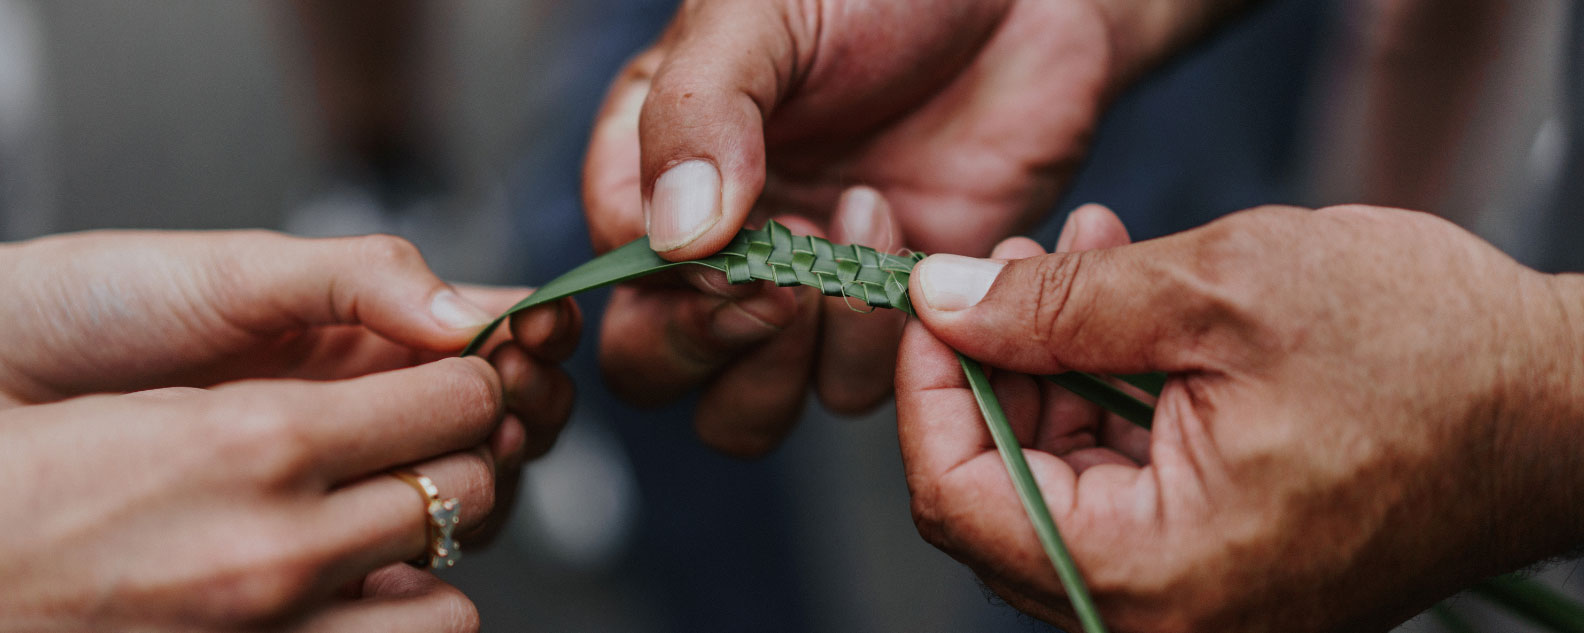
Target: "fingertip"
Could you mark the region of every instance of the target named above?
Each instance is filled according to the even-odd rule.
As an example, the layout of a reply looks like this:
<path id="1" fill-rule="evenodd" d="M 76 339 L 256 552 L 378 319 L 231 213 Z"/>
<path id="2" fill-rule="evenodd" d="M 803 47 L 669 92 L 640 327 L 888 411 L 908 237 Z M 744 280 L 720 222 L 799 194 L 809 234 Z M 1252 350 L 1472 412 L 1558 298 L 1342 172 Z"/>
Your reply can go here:
<path id="1" fill-rule="evenodd" d="M 654 182 L 645 205 L 646 228 L 652 248 L 664 257 L 673 261 L 692 259 L 712 253 L 725 245 L 720 234 L 728 231 L 735 232 L 735 227 L 724 227 L 721 231 L 714 230 L 722 221 L 722 186 L 720 170 L 712 161 L 696 158 L 679 162 L 664 169 Z"/>
<path id="2" fill-rule="evenodd" d="M 721 51 L 701 48 L 689 51 L 673 50 L 656 73 L 639 116 L 640 158 L 647 230 L 653 249 L 670 262 L 706 257 L 726 246 L 745 222 L 765 183 L 764 124 L 760 104 L 765 102 L 744 91 L 739 79 L 758 80 L 759 66 L 739 68 L 747 74 L 741 77 L 718 74 L 743 60 L 737 55 L 722 56 Z"/>
<path id="3" fill-rule="evenodd" d="M 910 280 L 910 293 L 915 298 L 914 309 L 928 322 L 928 316 L 937 316 L 941 313 L 958 312 L 975 306 L 986 296 L 1006 265 L 1006 261 L 974 258 L 949 254 L 936 254 L 925 258 L 914 267 Z"/>
<path id="4" fill-rule="evenodd" d="M 431 298 L 430 305 L 431 314 L 439 324 L 446 328 L 458 330 L 474 330 L 491 321 L 493 317 L 480 307 L 464 298 L 452 288 L 448 286 L 436 291 Z"/>
<path id="5" fill-rule="evenodd" d="M 565 361 L 576 349 L 582 326 L 581 312 L 575 301 L 569 297 L 515 314 L 511 318 L 509 327 L 513 340 L 536 357 L 557 362 Z"/>
<path id="6" fill-rule="evenodd" d="M 527 438 L 527 433 L 521 420 L 515 415 L 508 415 L 492 435 L 489 442 L 491 454 L 498 469 L 507 469 L 515 467 L 523 462 Z"/>
<path id="7" fill-rule="evenodd" d="M 1079 207 L 1070 214 L 1064 226 L 1056 248 L 1056 252 L 1070 252 L 1108 248 L 1125 245 L 1131 242 L 1129 235 L 1120 218 L 1109 208 L 1096 203 L 1089 203 Z"/>
<path id="8" fill-rule="evenodd" d="M 503 379 L 493 364 L 483 359 L 475 356 L 443 358 L 430 364 L 413 368 L 416 372 L 430 373 L 429 377 L 421 378 L 416 374 L 410 377 L 414 380 L 437 381 L 446 393 L 454 394 L 459 411 L 467 413 L 468 419 L 499 418 L 505 410 L 505 395 Z"/>
<path id="9" fill-rule="evenodd" d="M 992 251 L 991 258 L 1009 260 L 1026 258 L 1046 254 L 1044 248 L 1036 241 L 1026 237 L 1019 236 L 1006 239 L 999 243 Z"/>
<path id="10" fill-rule="evenodd" d="M 893 252 L 902 247 L 901 230 L 888 202 L 880 192 L 871 187 L 861 185 L 848 188 L 839 199 L 833 219 L 832 240 L 836 242 L 867 245 L 882 252 Z"/>
<path id="11" fill-rule="evenodd" d="M 525 394 L 529 391 L 533 377 L 532 361 L 524 350 L 519 345 L 510 343 L 498 346 L 489 356 L 489 363 L 494 367 L 500 378 L 506 407 L 510 410 L 520 410 L 528 404 Z"/>

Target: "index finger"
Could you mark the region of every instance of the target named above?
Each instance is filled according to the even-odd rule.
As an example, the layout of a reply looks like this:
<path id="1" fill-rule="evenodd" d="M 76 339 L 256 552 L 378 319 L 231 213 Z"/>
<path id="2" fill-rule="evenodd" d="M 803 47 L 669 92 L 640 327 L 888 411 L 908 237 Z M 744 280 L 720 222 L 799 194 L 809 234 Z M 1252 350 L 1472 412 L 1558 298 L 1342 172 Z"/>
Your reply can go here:
<path id="1" fill-rule="evenodd" d="M 1061 596 L 1061 584 L 1047 561 L 1038 539 L 995 448 L 976 401 L 953 351 L 915 320 L 905 329 L 899 355 L 896 392 L 899 438 L 915 521 L 923 537 L 970 566 L 994 570 L 1038 595 Z M 1102 553 L 1129 540 L 1141 525 L 1149 525 L 1155 506 L 1154 480 L 1150 469 L 1106 464 L 1087 468 L 1081 477 L 1060 457 L 1025 447 L 1025 457 L 1049 509 L 1085 577 L 1126 572 L 1126 565 L 1094 566 L 1105 559 Z"/>
<path id="2" fill-rule="evenodd" d="M 640 182 L 639 114 L 647 97 L 652 78 L 664 56 L 663 49 L 655 48 L 647 51 L 632 60 L 617 76 L 600 110 L 591 136 L 584 166 L 582 195 L 591 239 L 596 252 L 603 253 L 644 235 L 646 231 Z"/>

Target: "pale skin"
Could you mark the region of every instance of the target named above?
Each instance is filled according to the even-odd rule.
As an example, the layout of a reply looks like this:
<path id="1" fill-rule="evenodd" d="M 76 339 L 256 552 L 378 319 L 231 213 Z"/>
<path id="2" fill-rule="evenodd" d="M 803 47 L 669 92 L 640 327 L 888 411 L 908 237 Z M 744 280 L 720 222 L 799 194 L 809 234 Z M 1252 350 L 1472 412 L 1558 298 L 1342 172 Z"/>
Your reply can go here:
<path id="1" fill-rule="evenodd" d="M 568 301 L 521 315 L 494 345 L 488 360 L 451 358 L 485 319 L 525 295 L 528 289 L 453 287 L 434 277 L 412 245 L 388 235 L 312 241 L 263 232 L 183 233 L 97 232 L 0 245 L 6 300 L 0 307 L 0 404 L 0 480 L 6 481 L 7 530 L 0 531 L 0 629 L 63 631 L 474 631 L 478 613 L 464 595 L 427 572 L 399 563 L 424 553 L 424 505 L 416 489 L 384 473 L 401 466 L 430 477 L 443 495 L 461 499 L 463 544 L 480 545 L 509 499 L 520 463 L 548 449 L 570 411 L 572 384 L 556 364 L 571 352 L 579 326 L 576 308 Z"/>
<path id="2" fill-rule="evenodd" d="M 917 265 L 910 290 L 920 318 L 905 331 L 898 367 L 898 424 L 916 523 L 926 539 L 968 565 L 1014 606 L 1052 622 L 1073 626 L 1071 611 L 1019 505 L 952 353 L 952 347 L 995 367 L 994 382 L 1048 503 L 1109 625 L 1116 631 L 1383 631 L 1465 585 L 1584 545 L 1584 452 L 1577 439 L 1584 430 L 1584 277 L 1537 274 L 1448 222 L 1422 213 L 1362 206 L 1308 210 L 1265 208 L 1240 213 L 1193 231 L 1133 245 L 1110 211 L 1091 205 L 1074 213 L 1055 255 L 1022 238 L 1004 242 L 989 261 L 936 255 Z M 1150 432 L 1135 428 L 1030 375 L 1072 369 L 1104 373 L 1171 372 Z"/>

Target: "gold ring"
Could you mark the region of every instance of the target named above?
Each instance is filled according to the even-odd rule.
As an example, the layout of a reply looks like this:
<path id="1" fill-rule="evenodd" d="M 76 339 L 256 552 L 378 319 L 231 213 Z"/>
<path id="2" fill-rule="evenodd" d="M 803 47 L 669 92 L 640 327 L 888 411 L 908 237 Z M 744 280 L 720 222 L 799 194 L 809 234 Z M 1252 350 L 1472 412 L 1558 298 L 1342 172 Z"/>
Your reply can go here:
<path id="1" fill-rule="evenodd" d="M 460 551 L 452 535 L 460 521 L 458 498 L 442 499 L 438 489 L 428 477 L 411 471 L 402 470 L 390 473 L 395 477 L 415 488 L 423 497 L 426 515 L 426 552 L 408 563 L 421 568 L 437 569 L 453 567 L 460 558 Z"/>

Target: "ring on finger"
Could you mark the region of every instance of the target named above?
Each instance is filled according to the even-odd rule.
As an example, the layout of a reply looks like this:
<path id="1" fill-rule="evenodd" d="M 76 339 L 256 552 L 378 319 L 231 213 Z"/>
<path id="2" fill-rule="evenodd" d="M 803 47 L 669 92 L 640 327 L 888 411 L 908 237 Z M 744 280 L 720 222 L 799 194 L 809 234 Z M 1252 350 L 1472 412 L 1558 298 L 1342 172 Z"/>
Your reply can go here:
<path id="1" fill-rule="evenodd" d="M 443 499 L 434 483 L 428 477 L 409 470 L 398 470 L 390 474 L 417 490 L 424 500 L 426 517 L 425 552 L 408 563 L 420 568 L 437 569 L 453 567 L 460 558 L 460 552 L 454 537 L 455 530 L 460 521 L 460 504 L 457 498 Z"/>

